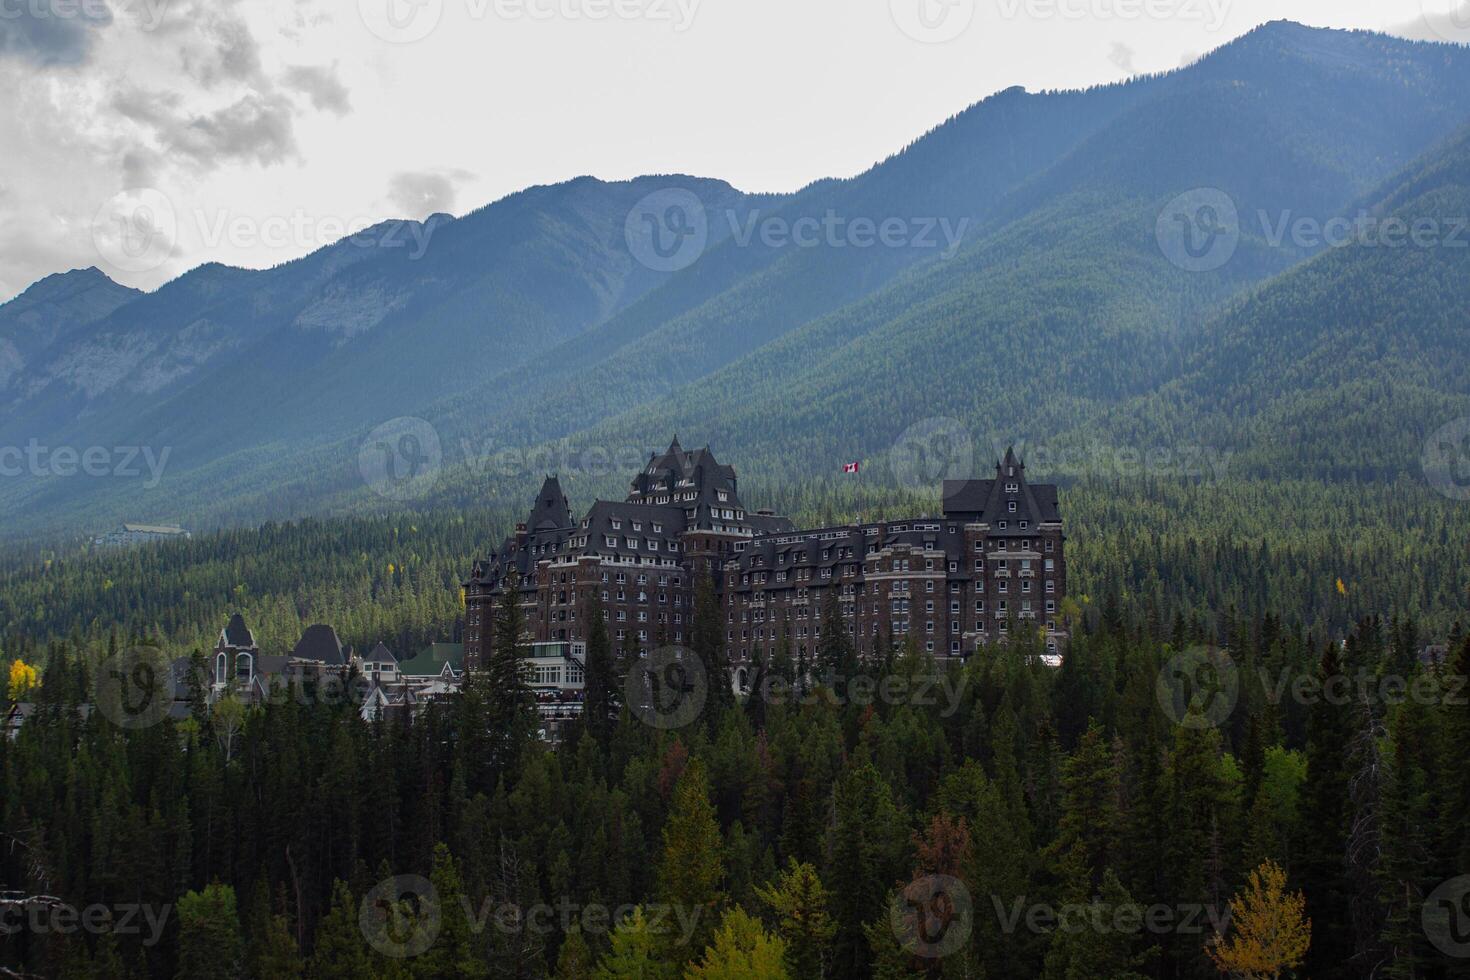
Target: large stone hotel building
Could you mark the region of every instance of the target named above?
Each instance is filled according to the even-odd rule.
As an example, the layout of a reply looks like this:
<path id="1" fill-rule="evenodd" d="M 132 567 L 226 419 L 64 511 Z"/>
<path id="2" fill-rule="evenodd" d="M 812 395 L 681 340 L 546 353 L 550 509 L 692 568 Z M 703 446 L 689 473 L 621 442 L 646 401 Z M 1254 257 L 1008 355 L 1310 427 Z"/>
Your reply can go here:
<path id="1" fill-rule="evenodd" d="M 725 624 L 726 649 L 739 686 L 745 686 L 752 661 L 776 650 L 784 627 L 794 656 L 812 656 L 819 642 L 824 604 L 834 590 L 841 614 L 860 655 L 912 638 L 935 656 L 965 658 L 981 644 L 1006 639 L 1014 629 L 1044 630 L 1048 648 L 1054 652 L 1067 638 L 1058 614 L 1066 592 L 1065 542 L 1055 486 L 1027 483 L 1024 464 L 1010 451 L 997 464 L 994 478 L 944 481 L 943 515 L 804 530 L 769 511 L 748 511 L 739 496 L 735 469 L 719 463 L 708 448 L 686 452 L 676 440 L 635 477 L 626 501 L 598 501 L 577 520 L 555 476 L 547 479 L 527 520 L 493 557 L 476 562 L 466 584 L 466 664 L 481 664 L 491 648 L 495 610 L 509 573 L 515 572 L 531 642 L 580 648 L 587 639 L 594 602 L 602 606 L 615 649 L 644 654 L 663 645 L 689 643 L 697 576 L 713 574 Z"/>

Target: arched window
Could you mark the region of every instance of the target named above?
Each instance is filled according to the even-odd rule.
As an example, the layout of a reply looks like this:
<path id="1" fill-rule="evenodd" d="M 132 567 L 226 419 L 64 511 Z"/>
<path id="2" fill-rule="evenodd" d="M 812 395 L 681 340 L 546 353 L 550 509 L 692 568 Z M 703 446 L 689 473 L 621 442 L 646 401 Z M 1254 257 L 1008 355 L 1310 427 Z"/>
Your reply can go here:
<path id="1" fill-rule="evenodd" d="M 226 655 L 222 652 L 218 654 L 216 662 L 216 671 L 215 682 L 218 684 L 224 684 L 226 680 Z"/>
<path id="2" fill-rule="evenodd" d="M 253 657 L 247 653 L 239 653 L 236 658 L 236 679 L 247 683 L 253 680 Z"/>

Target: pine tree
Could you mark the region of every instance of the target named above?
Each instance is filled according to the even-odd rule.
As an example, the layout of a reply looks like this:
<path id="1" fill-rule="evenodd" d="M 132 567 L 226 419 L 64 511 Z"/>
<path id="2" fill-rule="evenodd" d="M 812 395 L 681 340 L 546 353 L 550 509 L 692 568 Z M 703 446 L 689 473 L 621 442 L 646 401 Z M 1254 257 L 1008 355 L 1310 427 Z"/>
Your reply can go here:
<path id="1" fill-rule="evenodd" d="M 290 980 L 301 976 L 304 965 L 296 942 L 291 933 L 285 916 L 271 914 L 268 881 L 262 876 L 253 890 L 249 923 L 249 938 L 245 947 L 247 974 L 253 980 Z"/>
<path id="2" fill-rule="evenodd" d="M 421 914 L 431 916 L 438 922 L 438 931 L 433 945 L 411 963 L 414 974 L 421 977 L 460 977 L 469 980 L 488 976 L 489 971 L 483 957 L 476 951 L 464 900 L 464 893 L 458 866 L 446 845 L 441 843 L 435 846 L 430 880 L 433 887 L 434 903 L 421 910 Z"/>
<path id="3" fill-rule="evenodd" d="M 833 943 L 833 975 L 861 978 L 869 976 L 871 949 L 863 926 L 887 911 L 884 899 L 889 883 L 900 880 L 907 836 L 889 788 L 871 763 L 864 763 L 846 771 L 835 783 L 833 801 L 834 821 L 828 844 L 827 883 L 832 895 L 831 908 L 837 930 Z"/>
<path id="4" fill-rule="evenodd" d="M 681 945 L 685 937 L 670 937 L 669 959 L 681 963 L 697 953 L 712 930 L 714 918 L 723 899 L 720 889 L 723 878 L 721 837 L 709 791 L 703 763 L 698 758 L 689 760 L 675 788 L 668 818 L 663 831 L 663 848 L 658 877 L 658 895 L 674 912 L 696 922 L 694 934 L 687 945 Z"/>
<path id="5" fill-rule="evenodd" d="M 1096 977 L 1111 980 L 1147 980 L 1147 975 L 1141 972 L 1157 950 L 1135 951 L 1136 932 L 1118 925 L 1145 914 L 1143 908 L 1136 904 L 1110 867 L 1102 873 L 1100 889 L 1095 898 L 1087 898 L 1070 908 L 1080 909 L 1085 918 L 1083 923 L 1065 924 L 1054 932 L 1052 944 L 1045 961 L 1044 977 L 1048 980 L 1091 980 Z"/>
<path id="6" fill-rule="evenodd" d="M 681 975 L 677 966 L 661 959 L 662 944 L 661 937 L 655 935 L 641 907 L 637 907 L 629 918 L 617 926 L 611 935 L 611 950 L 603 957 L 594 976 L 596 980 L 676 980 Z"/>
<path id="7" fill-rule="evenodd" d="M 707 698 L 704 708 L 706 723 L 712 736 L 717 732 L 726 712 L 735 707 L 731 676 L 726 657 L 721 609 L 712 574 L 698 573 L 696 584 L 691 638 L 692 650 L 704 669 Z"/>
<path id="8" fill-rule="evenodd" d="M 1383 793 L 1382 826 L 1383 856 L 1381 865 L 1382 891 L 1387 905 L 1382 940 L 1387 957 L 1382 974 L 1393 979 L 1424 977 L 1431 954 L 1423 927 L 1423 899 L 1427 889 L 1431 889 L 1432 817 L 1431 788 L 1425 753 L 1431 740 L 1425 706 L 1412 699 L 1399 706 L 1390 721 L 1391 748 Z"/>
<path id="9" fill-rule="evenodd" d="M 792 980 L 785 963 L 786 945 L 783 939 L 768 935 L 758 922 L 737 905 L 726 913 L 711 945 L 698 962 L 691 964 L 685 974 L 688 980 Z"/>
<path id="10" fill-rule="evenodd" d="M 586 730 L 604 751 L 608 750 L 616 723 L 619 704 L 618 687 L 610 637 L 601 604 L 593 602 L 593 618 L 588 637 L 584 675 L 583 721 Z"/>
<path id="11" fill-rule="evenodd" d="M 486 674 L 486 721 L 489 735 L 490 769 L 496 780 L 512 776 L 535 738 L 538 722 L 534 699 L 526 682 L 522 656 L 525 632 L 524 618 L 520 605 L 519 577 L 513 572 L 505 580 L 502 598 L 494 626 L 494 642 Z"/>
<path id="12" fill-rule="evenodd" d="M 573 925 L 566 935 L 558 954 L 556 969 L 554 974 L 555 980 L 587 980 L 594 975 L 595 960 L 590 949 L 582 935 L 580 927 Z"/>
<path id="13" fill-rule="evenodd" d="M 847 632 L 846 622 L 841 614 L 837 585 L 827 587 L 823 601 L 821 635 L 816 654 L 816 662 L 819 678 L 829 685 L 835 681 L 848 682 L 860 672 L 855 646 Z"/>
<path id="14" fill-rule="evenodd" d="M 1470 768 L 1464 764 L 1464 756 L 1470 744 L 1470 637 L 1460 647 L 1449 671 L 1454 686 L 1443 699 L 1445 752 L 1441 772 L 1446 781 L 1440 849 L 1442 863 L 1440 869 L 1447 877 L 1463 873 L 1470 865 Z"/>
<path id="15" fill-rule="evenodd" d="M 178 900 L 176 911 L 179 921 L 179 950 L 177 975 L 180 980 L 234 980 L 241 974 L 243 949 L 234 888 L 215 881 L 200 892 L 188 892 Z"/>
<path id="16" fill-rule="evenodd" d="M 1056 838 L 1049 850 L 1057 876 L 1068 884 L 1069 898 L 1076 900 L 1090 896 L 1101 883 L 1103 872 L 1112 862 L 1115 843 L 1120 833 L 1119 801 L 1120 789 L 1116 760 L 1100 726 L 1094 720 L 1089 722 L 1075 752 L 1064 762 L 1062 780 L 1063 810 Z"/>
<path id="17" fill-rule="evenodd" d="M 333 883 L 333 896 L 331 909 L 316 927 L 313 950 L 308 965 L 307 974 L 310 980 L 356 980 L 376 976 L 375 959 L 364 939 L 359 923 L 359 910 L 348 885 L 340 880 Z"/>
<path id="18" fill-rule="evenodd" d="M 786 963 L 792 976 L 800 978 L 819 978 L 825 976 L 829 945 L 836 932 L 836 926 L 828 912 L 829 896 L 815 868 L 811 864 L 799 863 L 793 859 L 775 882 L 768 886 L 756 889 L 756 895 L 771 908 L 777 918 L 776 928 L 786 944 Z"/>
<path id="19" fill-rule="evenodd" d="M 1351 737 L 1348 709 L 1324 692 L 1343 687 L 1344 677 L 1336 646 L 1329 646 L 1321 661 L 1318 673 L 1320 695 L 1310 707 L 1308 718 L 1307 775 L 1302 807 L 1303 844 L 1298 865 L 1307 909 L 1316 925 L 1316 938 L 1306 966 L 1310 976 L 1328 978 L 1342 975 L 1342 951 L 1352 947 L 1351 917 L 1346 876 L 1347 831 L 1351 820 L 1348 785 L 1347 752 Z"/>

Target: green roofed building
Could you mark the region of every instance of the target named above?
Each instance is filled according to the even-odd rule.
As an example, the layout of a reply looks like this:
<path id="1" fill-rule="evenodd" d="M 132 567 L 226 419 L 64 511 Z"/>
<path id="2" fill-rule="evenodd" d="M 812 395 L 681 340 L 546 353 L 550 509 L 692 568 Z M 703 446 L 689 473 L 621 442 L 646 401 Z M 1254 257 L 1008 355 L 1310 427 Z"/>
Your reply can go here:
<path id="1" fill-rule="evenodd" d="M 399 663 L 399 675 L 407 680 L 420 681 L 433 679 L 457 683 L 463 671 L 464 655 L 464 644 L 446 643 L 433 643 L 412 658 Z"/>

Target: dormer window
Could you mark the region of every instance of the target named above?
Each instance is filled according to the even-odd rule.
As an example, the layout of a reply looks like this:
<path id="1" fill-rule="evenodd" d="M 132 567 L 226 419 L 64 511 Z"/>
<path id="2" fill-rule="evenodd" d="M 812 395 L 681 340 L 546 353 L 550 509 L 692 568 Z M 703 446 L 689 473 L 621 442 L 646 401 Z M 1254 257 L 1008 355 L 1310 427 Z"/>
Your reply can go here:
<path id="1" fill-rule="evenodd" d="M 1018 483 L 1014 482 L 1008 482 L 1006 485 L 1006 493 L 1018 493 L 1019 489 Z"/>
<path id="2" fill-rule="evenodd" d="M 1016 513 L 1018 508 L 1017 502 L 1013 500 L 1014 501 L 1008 501 L 1007 509 L 1008 513 Z"/>

